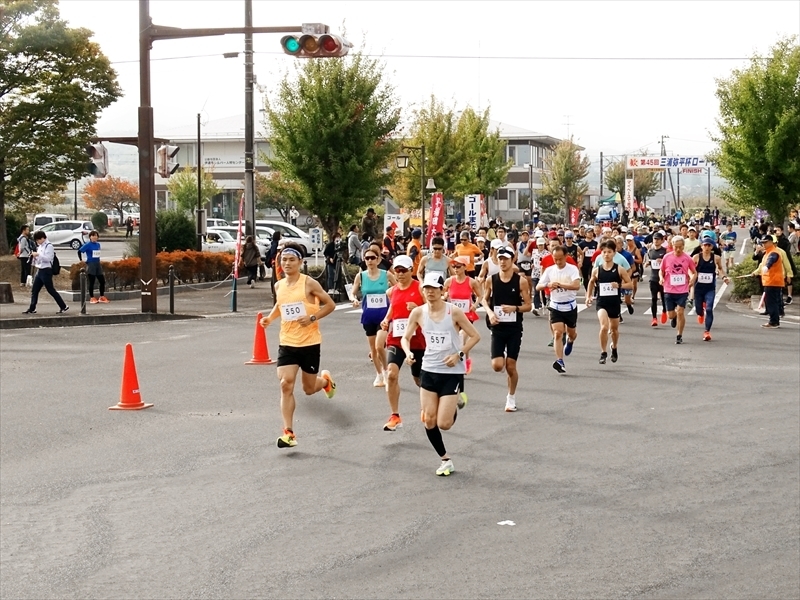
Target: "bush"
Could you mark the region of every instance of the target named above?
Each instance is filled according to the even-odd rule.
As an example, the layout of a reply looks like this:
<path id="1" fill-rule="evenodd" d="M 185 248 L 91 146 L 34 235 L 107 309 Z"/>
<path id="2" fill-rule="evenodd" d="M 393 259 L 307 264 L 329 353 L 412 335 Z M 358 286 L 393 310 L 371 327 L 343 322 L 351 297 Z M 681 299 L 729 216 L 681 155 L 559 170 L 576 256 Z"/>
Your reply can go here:
<path id="1" fill-rule="evenodd" d="M 26 222 L 26 218 L 24 214 L 6 212 L 5 217 L 5 223 L 7 235 L 7 239 L 9 244 L 9 250 L 13 249 L 16 240 L 20 233 L 20 229 Z"/>
<path id="2" fill-rule="evenodd" d="M 92 214 L 91 219 L 94 229 L 101 233 L 102 233 L 106 230 L 108 223 L 108 215 L 102 212 L 96 212 Z"/>
<path id="3" fill-rule="evenodd" d="M 158 251 L 171 252 L 181 250 L 189 250 L 195 247 L 197 238 L 195 228 L 195 224 L 184 212 L 171 210 L 173 211 L 159 211 L 156 216 L 156 248 Z"/>
<path id="4" fill-rule="evenodd" d="M 751 296 L 759 295 L 761 292 L 760 281 L 760 277 L 748 277 L 740 279 L 734 277 L 751 273 L 757 269 L 758 265 L 749 255 L 740 263 L 731 268 L 729 272 L 733 285 L 732 299 L 737 300 L 749 300 Z M 800 289 L 800 273 L 795 267 L 795 276 L 792 281 L 794 289 Z"/>

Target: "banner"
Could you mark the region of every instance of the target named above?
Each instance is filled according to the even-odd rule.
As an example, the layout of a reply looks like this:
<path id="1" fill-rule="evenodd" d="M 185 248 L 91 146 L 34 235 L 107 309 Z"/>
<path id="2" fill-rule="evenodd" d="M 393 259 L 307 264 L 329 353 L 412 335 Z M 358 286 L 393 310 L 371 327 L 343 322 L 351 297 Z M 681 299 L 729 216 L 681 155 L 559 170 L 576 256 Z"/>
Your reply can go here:
<path id="1" fill-rule="evenodd" d="M 580 209 L 576 207 L 570 207 L 570 225 L 575 226 L 578 224 L 580 212 Z"/>
<path id="2" fill-rule="evenodd" d="M 432 193 L 430 215 L 426 237 L 422 247 L 427 247 L 431 244 L 434 233 L 443 233 L 445 228 L 445 219 L 443 193 L 439 192 Z"/>
<path id="3" fill-rule="evenodd" d="M 625 206 L 631 213 L 633 212 L 634 194 L 634 179 L 625 179 Z"/>
<path id="4" fill-rule="evenodd" d="M 471 194 L 464 197 L 465 208 L 464 211 L 464 222 L 472 231 L 477 230 L 482 222 L 481 216 L 482 212 L 482 200 L 481 195 L 475 194 Z"/>
<path id="5" fill-rule="evenodd" d="M 626 164 L 626 169 L 654 169 L 676 167 L 698 167 L 702 168 L 710 166 L 704 157 L 699 156 L 677 157 L 655 156 L 657 157 L 638 156 L 640 157 L 627 157 Z"/>

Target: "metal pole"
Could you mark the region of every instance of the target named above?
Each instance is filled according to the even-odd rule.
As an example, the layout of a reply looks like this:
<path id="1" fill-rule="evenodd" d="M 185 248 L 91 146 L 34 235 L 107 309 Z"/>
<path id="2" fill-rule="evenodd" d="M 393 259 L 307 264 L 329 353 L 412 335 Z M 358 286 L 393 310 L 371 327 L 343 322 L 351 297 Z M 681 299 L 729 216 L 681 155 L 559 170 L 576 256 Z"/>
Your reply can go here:
<path id="1" fill-rule="evenodd" d="M 254 175 L 254 136 L 253 51 L 253 33 L 245 33 L 245 148 L 244 152 L 245 164 L 245 177 L 244 181 L 245 191 L 245 235 L 255 235 Z M 245 27 L 252 27 L 252 0 L 245 0 Z"/>
<path id="2" fill-rule="evenodd" d="M 708 180 L 707 189 L 708 187 L 707 196 L 707 205 L 710 210 L 711 204 L 711 169 L 710 164 L 707 168 Z"/>
<path id="3" fill-rule="evenodd" d="M 80 284 L 80 299 L 81 305 L 80 314 L 86 314 L 86 293 L 87 289 L 86 278 L 86 268 L 81 268 L 79 276 Z"/>
<path id="4" fill-rule="evenodd" d="M 174 314 L 174 289 L 175 275 L 174 266 L 170 264 L 169 271 L 169 310 L 170 314 Z"/>
<path id="5" fill-rule="evenodd" d="M 74 183 L 74 217 L 73 215 L 74 220 L 78 220 L 77 212 L 78 208 L 77 203 L 77 180 L 75 180 Z"/>
<path id="6" fill-rule="evenodd" d="M 202 217 L 202 183 L 201 150 L 201 116 L 199 112 L 197 115 L 197 211 L 196 220 L 197 224 L 196 231 L 198 232 L 196 240 L 196 249 L 198 252 L 202 251 L 202 236 L 198 233 L 203 230 L 202 225 L 200 221 Z"/>
<path id="7" fill-rule="evenodd" d="M 600 199 L 603 195 L 604 177 L 604 156 L 602 150 L 600 153 Z"/>
<path id="8" fill-rule="evenodd" d="M 677 189 L 676 206 L 675 205 L 676 211 L 680 208 L 681 203 L 680 198 L 680 168 L 677 168 L 676 171 L 677 175 L 676 176 L 676 185 Z"/>
<path id="9" fill-rule="evenodd" d="M 150 82 L 150 67 L 151 31 L 152 23 L 149 13 L 149 0 L 139 0 L 139 55 L 140 77 L 140 105 L 138 111 L 138 143 L 139 165 L 140 207 L 140 225 L 139 246 L 141 261 L 141 309 L 143 313 L 157 313 L 155 226 L 154 153 L 153 110 L 151 105 Z"/>
<path id="10" fill-rule="evenodd" d="M 422 202 L 421 223 L 421 227 L 423 234 L 423 243 L 425 239 L 425 187 L 426 183 L 425 178 L 425 162 L 426 158 L 425 153 L 425 144 L 421 142 L 421 166 L 420 170 L 421 174 L 421 194 Z"/>

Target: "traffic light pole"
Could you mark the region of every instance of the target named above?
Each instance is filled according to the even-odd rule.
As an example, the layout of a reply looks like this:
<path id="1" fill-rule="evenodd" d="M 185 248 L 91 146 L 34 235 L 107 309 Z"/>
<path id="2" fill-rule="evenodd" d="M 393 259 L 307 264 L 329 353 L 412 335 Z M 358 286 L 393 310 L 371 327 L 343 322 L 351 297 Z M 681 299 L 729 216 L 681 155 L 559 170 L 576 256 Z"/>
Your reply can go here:
<path id="1" fill-rule="evenodd" d="M 255 212 L 254 189 L 254 111 L 253 50 L 253 33 L 245 33 L 245 149 L 244 153 L 245 167 L 244 189 L 245 193 L 245 207 L 244 218 L 246 223 L 245 228 L 245 234 L 255 236 Z M 245 27 L 252 27 L 252 0 L 245 0 Z"/>
<path id="2" fill-rule="evenodd" d="M 150 80 L 150 52 L 153 42 L 159 40 L 201 37 L 231 34 L 277 33 L 302 33 L 302 25 L 271 27 L 196 28 L 186 29 L 154 25 L 150 17 L 149 8 L 149 0 L 139 0 L 139 27 L 140 105 L 138 109 L 138 136 L 137 141 L 139 157 L 140 215 L 140 231 L 139 240 L 141 263 L 141 304 L 143 313 L 157 313 L 155 224 L 154 137 L 153 109 L 151 105 Z"/>

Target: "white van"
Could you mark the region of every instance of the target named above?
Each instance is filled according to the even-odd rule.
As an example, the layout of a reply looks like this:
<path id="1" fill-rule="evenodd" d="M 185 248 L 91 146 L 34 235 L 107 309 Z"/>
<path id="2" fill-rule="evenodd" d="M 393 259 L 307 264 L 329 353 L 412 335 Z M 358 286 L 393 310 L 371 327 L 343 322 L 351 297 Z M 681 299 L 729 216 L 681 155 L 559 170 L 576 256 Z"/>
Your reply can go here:
<path id="1" fill-rule="evenodd" d="M 33 230 L 35 231 L 41 229 L 45 225 L 56 222 L 66 221 L 70 218 L 65 214 L 45 213 L 40 213 L 35 215 L 33 225 Z"/>
<path id="2" fill-rule="evenodd" d="M 282 239 L 290 240 L 299 244 L 305 249 L 305 256 L 313 256 L 312 246 L 310 236 L 298 227 L 282 221 L 274 220 L 264 220 L 256 219 L 255 223 L 257 227 L 259 226 L 266 227 L 275 231 L 280 232 Z M 231 224 L 238 225 L 238 220 Z"/>

